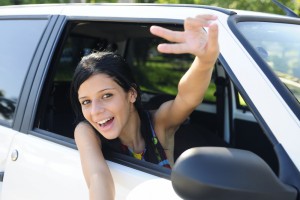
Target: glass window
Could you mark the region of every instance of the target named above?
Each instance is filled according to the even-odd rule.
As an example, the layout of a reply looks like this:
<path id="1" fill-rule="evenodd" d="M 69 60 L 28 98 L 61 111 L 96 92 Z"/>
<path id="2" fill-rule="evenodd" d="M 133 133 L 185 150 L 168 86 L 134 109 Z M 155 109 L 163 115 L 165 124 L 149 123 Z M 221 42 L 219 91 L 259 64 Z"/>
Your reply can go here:
<path id="1" fill-rule="evenodd" d="M 293 24 L 278 23 L 264 22 L 242 22 L 237 24 L 238 28 L 255 49 L 258 53 L 275 73 L 299 102 L 300 102 L 300 36 L 300 30 L 299 25 Z"/>
<path id="2" fill-rule="evenodd" d="M 12 122 L 13 117 L 17 102 L 22 88 L 23 82 L 40 39 L 47 22 L 46 20 L 1 20 L 0 23 L 0 88 L 0 119 L 10 123 Z"/>

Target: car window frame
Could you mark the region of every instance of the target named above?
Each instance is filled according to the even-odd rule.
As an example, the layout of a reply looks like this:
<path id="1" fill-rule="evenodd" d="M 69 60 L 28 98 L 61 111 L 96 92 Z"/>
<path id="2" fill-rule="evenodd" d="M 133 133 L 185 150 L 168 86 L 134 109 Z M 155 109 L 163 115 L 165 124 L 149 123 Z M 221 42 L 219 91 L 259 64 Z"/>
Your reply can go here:
<path id="1" fill-rule="evenodd" d="M 49 59 L 50 53 L 53 47 L 55 39 L 57 35 L 57 28 L 61 25 L 60 21 L 62 21 L 61 17 L 57 15 L 48 15 L 46 16 L 37 16 L 39 17 L 43 17 L 48 19 L 49 21 L 48 25 L 34 57 L 31 65 L 30 70 L 26 78 L 26 81 L 23 88 L 28 88 L 27 90 L 22 92 L 22 100 L 24 108 L 20 109 L 18 116 L 20 120 L 16 126 L 20 127 L 17 130 L 23 133 L 28 134 L 32 129 L 32 119 L 35 115 L 36 107 L 35 105 L 38 100 L 38 93 L 43 82 L 43 73 L 49 69 L 43 66 L 48 66 Z"/>
<path id="2" fill-rule="evenodd" d="M 285 101 L 297 118 L 300 120 L 300 104 L 293 95 L 288 89 L 270 68 L 268 65 L 252 46 L 239 30 L 236 24 L 242 22 L 263 22 L 280 23 L 284 23 L 300 25 L 299 19 L 289 18 L 266 17 L 264 16 L 253 16 L 233 15 L 228 18 L 228 26 L 243 45 L 248 52 L 253 58 L 254 60 L 270 81 L 276 88 L 278 92 Z M 243 94 L 242 95 L 243 98 Z"/>

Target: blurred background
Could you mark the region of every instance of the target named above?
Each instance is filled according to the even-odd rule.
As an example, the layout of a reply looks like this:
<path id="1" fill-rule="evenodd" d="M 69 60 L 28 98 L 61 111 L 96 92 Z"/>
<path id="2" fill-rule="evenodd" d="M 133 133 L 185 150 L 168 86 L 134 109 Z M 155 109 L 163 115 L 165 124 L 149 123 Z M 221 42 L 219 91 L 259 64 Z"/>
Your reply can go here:
<path id="1" fill-rule="evenodd" d="M 261 11 L 265 12 L 283 14 L 283 12 L 270 0 L 0 0 L 0 6 L 7 5 L 35 4 L 67 3 L 160 3 L 169 4 L 173 3 L 182 4 L 191 4 L 206 5 L 217 6 L 232 9 L 239 9 L 257 11 Z M 300 0 L 278 0 L 283 4 L 290 8 L 292 10 L 299 15 L 300 11 Z"/>

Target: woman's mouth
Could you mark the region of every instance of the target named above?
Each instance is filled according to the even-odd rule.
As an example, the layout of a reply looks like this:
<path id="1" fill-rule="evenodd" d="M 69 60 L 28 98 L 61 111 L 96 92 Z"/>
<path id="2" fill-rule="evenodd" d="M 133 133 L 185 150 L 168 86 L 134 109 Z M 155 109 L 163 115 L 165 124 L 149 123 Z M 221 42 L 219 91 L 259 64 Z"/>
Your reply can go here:
<path id="1" fill-rule="evenodd" d="M 109 117 L 111 118 L 107 118 L 98 122 L 97 122 L 100 126 L 101 127 L 103 128 L 111 124 L 114 119 L 114 117 Z"/>

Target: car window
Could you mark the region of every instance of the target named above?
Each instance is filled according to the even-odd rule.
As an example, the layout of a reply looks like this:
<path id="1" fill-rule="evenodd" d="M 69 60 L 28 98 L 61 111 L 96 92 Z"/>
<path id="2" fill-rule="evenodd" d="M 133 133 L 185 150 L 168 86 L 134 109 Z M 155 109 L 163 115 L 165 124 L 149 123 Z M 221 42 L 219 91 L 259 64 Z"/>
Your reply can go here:
<path id="1" fill-rule="evenodd" d="M 47 84 L 45 86 L 39 108 L 39 114 L 37 116 L 36 123 L 38 127 L 73 139 L 74 121 L 74 114 L 70 105 L 69 92 L 70 85 L 75 68 L 82 56 L 86 55 L 95 50 L 104 51 L 115 51 L 124 56 L 124 57 L 131 68 L 135 77 L 143 92 L 143 101 L 147 109 L 154 109 L 164 101 L 172 98 L 176 95 L 178 82 L 193 60 L 193 57 L 186 55 L 161 55 L 156 49 L 157 44 L 164 41 L 153 36 L 149 32 L 149 25 L 142 24 L 93 22 L 83 23 L 69 24 L 72 29 L 66 38 L 61 41 L 61 46 L 57 51 L 58 56 L 55 56 L 58 60 L 52 60 L 55 70 L 49 71 Z M 213 80 L 208 93 L 205 99 L 213 103 L 215 100 L 215 92 L 216 88 Z M 164 95 L 164 98 L 160 98 L 150 102 L 150 99 L 159 95 Z M 100 30 L 95 33 L 84 30 L 91 29 Z M 178 29 L 183 27 L 180 24 L 171 28 Z M 107 34 L 107 33 L 115 30 L 113 33 Z M 124 32 L 128 34 L 118 34 Z"/>
<path id="2" fill-rule="evenodd" d="M 191 64 L 194 58 L 188 55 L 163 55 L 157 51 L 156 47 L 158 43 L 165 42 L 149 33 L 150 24 L 144 23 L 91 22 L 83 21 L 77 21 L 68 23 L 56 49 L 47 76 L 39 103 L 34 127 L 43 130 L 43 134 L 46 134 L 52 137 L 59 138 L 63 141 L 69 141 L 74 138 L 75 118 L 70 101 L 69 92 L 73 74 L 76 67 L 81 58 L 93 51 L 114 51 L 124 56 L 136 79 L 142 90 L 142 102 L 147 110 L 157 109 L 163 102 L 174 98 L 177 92 L 177 86 L 180 79 Z M 199 146 L 206 142 L 200 138 L 203 136 L 193 133 L 200 132 L 206 135 L 216 131 L 216 113 L 199 110 L 195 110 L 179 130 L 176 136 L 175 147 L 175 157 L 177 157 L 185 150 L 194 146 Z M 205 101 L 215 104 L 216 100 L 216 87 L 213 78 L 210 87 L 207 93 Z M 182 29 L 182 25 L 171 24 L 173 25 L 162 25 L 175 30 Z M 223 140 L 219 138 L 216 140 Z"/>
<path id="3" fill-rule="evenodd" d="M 300 101 L 300 36 L 299 38 L 300 32 L 299 25 L 293 24 L 278 23 L 264 22 L 241 22 L 236 25 L 242 33 L 254 48 L 260 56 L 268 65 L 285 85 L 294 96 L 299 103 Z"/>
<path id="4" fill-rule="evenodd" d="M 22 88 L 23 82 L 40 39 L 47 22 L 46 20 L 0 20 L 0 90 L 0 121 L 3 121 L 11 125 L 15 110 L 19 97 Z"/>

